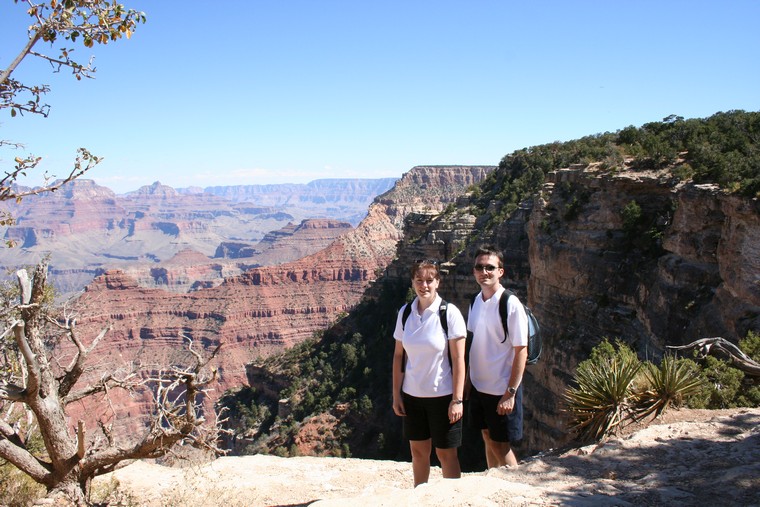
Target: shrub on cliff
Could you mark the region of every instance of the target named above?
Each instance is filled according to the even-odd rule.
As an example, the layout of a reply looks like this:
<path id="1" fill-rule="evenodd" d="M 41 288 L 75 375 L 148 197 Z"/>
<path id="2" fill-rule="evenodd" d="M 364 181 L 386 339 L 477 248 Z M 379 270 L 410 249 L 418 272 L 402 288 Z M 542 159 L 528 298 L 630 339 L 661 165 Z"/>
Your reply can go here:
<path id="1" fill-rule="evenodd" d="M 671 405 L 682 406 L 688 398 L 699 392 L 705 383 L 697 365 L 690 361 L 676 358 L 672 355 L 666 355 L 658 366 L 650 362 L 645 363 L 642 373 L 646 381 L 646 387 L 638 396 L 637 404 L 638 418 L 642 418 L 652 415 L 658 416 Z"/>
<path id="2" fill-rule="evenodd" d="M 637 401 L 637 390 L 634 383 L 641 368 L 641 363 L 631 349 L 619 342 L 614 346 L 605 339 L 602 343 L 593 349 L 590 358 L 578 364 L 575 376 L 575 385 L 568 388 L 564 396 L 566 411 L 569 415 L 571 428 L 582 440 L 598 440 L 615 431 L 629 418 L 635 409 Z"/>
<path id="3" fill-rule="evenodd" d="M 500 208 L 493 220 L 507 216 L 515 210 L 518 204 L 539 190 L 548 172 L 578 164 L 587 165 L 598 161 L 607 171 L 618 171 L 630 167 L 637 169 L 668 169 L 676 179 L 692 179 L 697 183 L 714 183 L 729 191 L 752 197 L 760 195 L 760 151 L 758 147 L 760 127 L 760 113 L 739 111 L 720 112 L 705 119 L 687 119 L 673 114 L 659 122 L 652 122 L 639 127 L 629 126 L 615 133 L 597 134 L 565 142 L 557 142 L 521 149 L 507 155 L 500 161 L 499 170 L 491 172 L 480 187 L 481 192 L 473 194 L 475 208 L 484 212 L 492 202 L 499 202 Z"/>
<path id="4" fill-rule="evenodd" d="M 650 416 L 656 417 L 669 407 L 687 406 L 691 408 L 706 408 L 710 409 L 760 406 L 760 388 L 755 379 L 748 379 L 742 371 L 733 367 L 726 361 L 710 356 L 703 358 L 699 363 L 691 359 L 666 355 L 658 365 L 648 362 L 642 363 L 627 345 L 619 341 L 613 345 L 606 339 L 591 351 L 590 358 L 578 364 L 572 386 L 568 387 L 564 395 L 565 410 L 568 415 L 570 429 L 582 440 L 600 440 L 628 424 Z M 756 362 L 760 357 L 760 335 L 750 331 L 745 339 L 740 341 L 739 347 Z"/>
<path id="5" fill-rule="evenodd" d="M 701 374 L 704 378 L 705 382 L 701 390 L 687 400 L 688 406 L 692 408 L 702 408 L 717 409 L 743 407 L 760 407 L 760 378 L 748 376 L 742 371 L 732 366 L 730 362 L 720 358 L 709 355 L 704 357 L 695 357 L 701 368 Z M 746 337 L 739 341 L 739 348 L 748 356 L 756 362 L 760 362 L 760 334 L 749 331 Z"/>

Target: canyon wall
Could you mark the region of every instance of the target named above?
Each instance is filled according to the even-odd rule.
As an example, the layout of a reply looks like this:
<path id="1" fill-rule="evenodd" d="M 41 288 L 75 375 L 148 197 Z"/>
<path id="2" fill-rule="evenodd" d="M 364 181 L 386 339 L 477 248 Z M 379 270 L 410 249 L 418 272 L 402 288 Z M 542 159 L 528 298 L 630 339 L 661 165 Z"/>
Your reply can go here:
<path id="1" fill-rule="evenodd" d="M 587 358 L 590 350 L 605 338 L 626 342 L 643 357 L 659 361 L 669 345 L 682 345 L 703 337 L 720 336 L 736 342 L 750 331 L 760 332 L 760 206 L 757 200 L 731 195 L 711 185 L 675 184 L 665 171 L 659 173 L 628 171 L 617 174 L 600 172 L 593 166 L 578 166 L 549 173 L 542 191 L 504 220 L 488 228 L 483 225 L 503 204 L 493 201 L 486 215 L 476 216 L 469 212 L 472 200 L 463 196 L 456 214 L 429 217 L 408 225 L 408 231 L 396 262 L 386 270 L 392 275 L 406 279 L 405 267 L 421 255 L 448 260 L 439 292 L 466 313 L 472 296 L 479 291 L 471 273 L 474 250 L 480 243 L 493 243 L 504 251 L 506 272 L 502 284 L 514 289 L 539 318 L 544 336 L 544 352 L 537 365 L 527 367 L 525 381 L 526 437 L 520 447 L 524 453 L 558 446 L 569 439 L 562 411 L 562 394 L 571 380 L 578 362 Z M 633 201 L 640 211 L 637 222 L 627 225 L 625 210 Z M 451 258 L 446 255 L 453 249 L 462 251 Z"/>
<path id="2" fill-rule="evenodd" d="M 673 185 L 667 180 L 652 174 L 600 175 L 582 169 L 553 172 L 544 199 L 537 199 L 528 224 L 530 275 L 528 282 L 528 301 L 540 319 L 547 338 L 544 356 L 539 365 L 529 368 L 528 404 L 538 426 L 548 428 L 555 434 L 561 430 L 561 396 L 576 366 L 604 337 L 623 340 L 643 357 L 659 361 L 667 345 L 682 345 L 704 337 L 721 336 L 735 343 L 750 330 L 760 332 L 760 208 L 757 200 L 728 195 L 712 185 Z M 634 200 L 659 228 L 656 242 L 647 249 L 636 246 L 636 239 L 626 235 L 622 210 Z M 561 219 L 567 200 L 555 187 L 564 182 L 588 192 L 588 199 L 574 220 Z M 534 446 L 546 445 L 546 436 L 536 436 Z"/>
<path id="3" fill-rule="evenodd" d="M 272 266 L 254 267 L 239 275 L 226 278 L 221 284 L 181 294 L 142 286 L 124 270 L 108 270 L 93 281 L 77 301 L 79 333 L 93 338 L 104 326 L 110 329 L 92 360 L 97 366 L 89 375 L 97 375 L 126 363 L 159 366 L 162 362 L 177 365 L 189 358 L 183 351 L 190 339 L 207 353 L 221 343 L 222 348 L 215 362 L 219 379 L 205 400 L 206 410 L 210 410 L 217 398 L 226 390 L 247 383 L 245 366 L 255 359 L 300 342 L 327 328 L 359 302 L 367 288 L 396 256 L 405 216 L 413 210 L 439 213 L 470 186 L 481 181 L 494 167 L 441 166 L 412 168 L 395 187 L 381 196 L 370 206 L 365 219 L 354 229 L 344 232 L 327 247 L 301 259 Z M 120 400 L 133 417 L 120 422 L 133 430 L 142 423 L 138 415 L 149 410 L 150 397 L 144 396 L 131 402 Z M 81 406 L 69 415 L 92 417 L 94 408 Z M 197 254 L 187 253 L 191 265 L 202 260 Z"/>

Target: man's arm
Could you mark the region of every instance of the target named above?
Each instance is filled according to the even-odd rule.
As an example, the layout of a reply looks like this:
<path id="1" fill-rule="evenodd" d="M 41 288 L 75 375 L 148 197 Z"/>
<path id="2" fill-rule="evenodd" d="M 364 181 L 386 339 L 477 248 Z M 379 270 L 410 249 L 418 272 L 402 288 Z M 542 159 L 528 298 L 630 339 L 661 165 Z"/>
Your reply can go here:
<path id="1" fill-rule="evenodd" d="M 501 415 L 507 414 L 512 412 L 514 408 L 515 398 L 515 394 L 509 391 L 509 388 L 514 388 L 515 390 L 520 386 L 526 365 L 527 359 L 527 346 L 514 347 L 515 352 L 510 379 L 509 380 L 507 392 L 504 393 L 497 406 L 497 413 Z"/>

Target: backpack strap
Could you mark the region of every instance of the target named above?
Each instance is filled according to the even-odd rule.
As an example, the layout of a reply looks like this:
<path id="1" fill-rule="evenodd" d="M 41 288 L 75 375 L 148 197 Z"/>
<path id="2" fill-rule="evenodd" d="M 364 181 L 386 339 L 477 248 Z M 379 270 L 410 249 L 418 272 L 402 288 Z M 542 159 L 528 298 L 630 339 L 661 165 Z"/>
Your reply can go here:
<path id="1" fill-rule="evenodd" d="M 508 315 L 507 306 L 509 297 L 516 294 L 511 290 L 505 288 L 500 297 L 499 302 L 499 312 L 500 318 L 504 332 L 504 338 L 501 343 L 505 343 L 509 335 L 508 324 Z M 537 326 L 537 322 L 532 316 L 528 307 L 523 305 L 529 320 L 529 325 Z M 471 310 L 478 295 L 475 295 L 470 306 L 470 310 Z M 538 349 L 540 355 L 540 344 Z M 530 331 L 529 333 L 529 339 L 530 337 Z"/>
<path id="2" fill-rule="evenodd" d="M 448 303 L 444 300 L 442 300 L 439 310 L 439 316 L 442 327 L 444 331 L 445 337 L 448 340 L 448 330 L 447 313 Z"/>
<path id="3" fill-rule="evenodd" d="M 502 293 L 500 297 L 499 304 L 499 313 L 502 324 L 504 331 L 504 339 L 501 343 L 505 343 L 509 335 L 508 326 L 508 319 L 507 304 L 508 300 L 511 295 L 515 295 L 514 292 L 506 288 Z"/>
<path id="4" fill-rule="evenodd" d="M 508 337 L 508 333 L 507 302 L 510 295 L 515 295 L 515 293 L 509 289 L 505 289 L 502 293 L 499 300 L 499 309 L 500 321 L 501 321 L 505 336 L 501 343 L 505 343 Z M 477 293 L 472 299 L 470 306 L 470 311 L 471 311 L 480 293 Z"/>
<path id="5" fill-rule="evenodd" d="M 407 321 L 411 313 L 412 302 L 408 302 L 404 307 L 402 314 L 402 331 L 405 327 L 406 321 Z M 406 353 L 403 347 L 403 341 L 402 343 L 402 357 L 401 372 L 404 373 L 406 365 Z"/>
<path id="6" fill-rule="evenodd" d="M 451 356 L 451 350 L 450 345 L 448 339 L 448 328 L 447 313 L 448 303 L 444 300 L 442 300 L 439 310 L 439 316 L 442 327 L 444 331 L 444 337 L 446 341 L 445 346 L 447 350 L 449 363 L 452 370 L 452 376 L 453 374 L 453 364 Z"/>
<path id="7" fill-rule="evenodd" d="M 406 321 L 407 321 L 411 313 L 412 307 L 411 309 L 412 304 L 411 302 L 406 304 L 403 310 L 402 315 L 402 330 L 404 329 Z"/>
<path id="8" fill-rule="evenodd" d="M 446 337 L 448 340 L 448 330 L 447 313 L 448 303 L 442 299 L 441 304 L 439 310 L 439 318 Z M 404 308 L 402 312 L 402 331 L 405 327 L 406 321 L 407 321 L 411 313 L 412 308 L 411 307 L 412 303 L 407 303 Z"/>

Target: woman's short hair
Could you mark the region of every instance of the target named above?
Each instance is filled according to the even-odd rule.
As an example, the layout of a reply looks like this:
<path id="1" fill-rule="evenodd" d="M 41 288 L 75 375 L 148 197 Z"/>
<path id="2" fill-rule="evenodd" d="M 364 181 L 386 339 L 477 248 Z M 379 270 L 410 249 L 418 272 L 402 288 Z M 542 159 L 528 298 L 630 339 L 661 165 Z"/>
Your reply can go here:
<path id="1" fill-rule="evenodd" d="M 415 261 L 410 271 L 411 279 L 415 278 L 420 270 L 434 270 L 434 276 L 436 279 L 440 279 L 439 263 L 437 260 L 429 259 L 421 259 Z"/>

